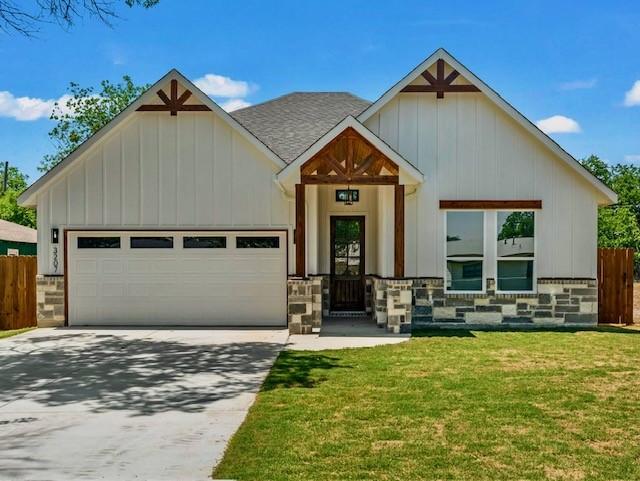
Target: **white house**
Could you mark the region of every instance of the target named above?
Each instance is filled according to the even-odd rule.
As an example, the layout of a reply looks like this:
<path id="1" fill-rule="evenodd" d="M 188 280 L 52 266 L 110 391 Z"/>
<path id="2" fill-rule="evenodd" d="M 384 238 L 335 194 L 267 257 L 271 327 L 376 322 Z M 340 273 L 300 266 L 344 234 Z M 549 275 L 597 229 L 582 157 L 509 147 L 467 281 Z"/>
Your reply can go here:
<path id="1" fill-rule="evenodd" d="M 288 325 L 293 332 L 309 332 L 334 311 L 368 312 L 377 324 L 396 332 L 427 324 L 592 324 L 597 321 L 596 270 L 597 206 L 615 202 L 617 195 L 447 52 L 440 48 L 372 104 L 349 93 L 294 93 L 228 114 L 177 71 L 170 71 L 123 112 L 22 194 L 20 205 L 38 208 L 38 313 L 40 325 Z"/>

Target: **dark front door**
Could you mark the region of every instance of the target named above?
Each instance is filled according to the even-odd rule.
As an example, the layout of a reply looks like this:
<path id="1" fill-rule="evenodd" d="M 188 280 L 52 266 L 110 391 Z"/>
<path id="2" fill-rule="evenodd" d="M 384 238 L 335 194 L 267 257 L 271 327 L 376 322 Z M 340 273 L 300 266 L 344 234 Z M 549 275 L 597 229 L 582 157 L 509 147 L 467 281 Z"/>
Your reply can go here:
<path id="1" fill-rule="evenodd" d="M 331 246 L 330 288 L 331 300 L 331 309 L 335 311 L 364 311 L 365 271 L 365 221 L 363 216 L 332 216 L 330 228 Z"/>

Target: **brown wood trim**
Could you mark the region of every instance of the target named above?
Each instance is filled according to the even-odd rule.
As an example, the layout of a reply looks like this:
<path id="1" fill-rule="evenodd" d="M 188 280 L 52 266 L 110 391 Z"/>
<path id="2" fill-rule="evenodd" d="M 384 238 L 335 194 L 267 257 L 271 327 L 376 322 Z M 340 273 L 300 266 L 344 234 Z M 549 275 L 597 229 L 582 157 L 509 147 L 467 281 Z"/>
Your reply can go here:
<path id="1" fill-rule="evenodd" d="M 143 105 L 138 108 L 137 111 L 160 112 L 169 111 L 170 113 L 173 109 L 172 107 L 167 105 L 153 104 Z M 174 111 L 209 111 L 211 110 L 208 106 L 204 105 L 188 104 L 176 108 Z"/>
<path id="2" fill-rule="evenodd" d="M 409 93 L 430 92 L 434 92 L 441 93 L 443 96 L 438 98 L 443 98 L 444 92 L 453 93 L 480 92 L 480 89 L 479 89 L 473 85 L 449 85 L 445 87 L 441 87 L 436 85 L 408 85 L 401 90 L 401 92 Z"/>
<path id="3" fill-rule="evenodd" d="M 310 185 L 315 184 L 325 185 L 328 184 L 340 184 L 363 185 L 395 185 L 399 183 L 399 176 L 380 176 L 376 177 L 364 176 L 354 176 L 350 178 L 350 180 L 334 175 L 323 175 L 321 174 L 307 175 L 302 174 L 301 177 L 301 183 Z"/>
<path id="4" fill-rule="evenodd" d="M 348 127 L 338 134 L 317 153 L 303 164 L 300 168 L 301 184 L 350 184 L 373 185 L 393 185 L 398 183 L 399 167 L 352 127 Z M 381 174 L 383 168 L 387 169 L 385 175 Z"/>
<path id="5" fill-rule="evenodd" d="M 183 228 L 130 228 L 126 229 L 118 228 L 84 228 L 72 228 L 64 229 L 63 237 L 64 247 L 64 260 L 63 264 L 64 268 L 64 297 L 65 327 L 69 327 L 68 304 L 68 281 L 69 277 L 67 248 L 68 244 L 68 238 L 67 234 L 70 232 L 244 232 L 280 232 L 285 234 L 285 275 L 289 280 L 289 229 L 277 228 L 260 228 L 256 229 L 244 228 L 191 228 L 187 229 Z M 288 291 L 286 288 L 285 293 L 285 307 L 286 325 L 288 330 L 289 325 L 288 318 Z M 55 275 L 56 278 L 61 275 Z M 46 275 L 44 277 L 52 277 Z"/>
<path id="6" fill-rule="evenodd" d="M 74 228 L 64 229 L 70 232 L 146 232 L 286 232 L 286 229 L 282 228 L 254 228 L 254 229 L 245 227 L 237 228 L 233 227 L 223 228 L 183 227 L 179 228 L 173 227 L 164 228 L 154 227 L 147 228 L 141 227 L 135 227 L 93 228 Z"/>
<path id="7" fill-rule="evenodd" d="M 295 234 L 296 254 L 296 275 L 300 277 L 305 277 L 305 229 L 305 184 L 295 184 L 295 212 L 296 220 L 295 224 L 296 228 Z"/>
<path id="8" fill-rule="evenodd" d="M 542 200 L 439 200 L 440 209 L 542 209 Z"/>
<path id="9" fill-rule="evenodd" d="M 157 91 L 158 97 L 162 100 L 163 104 L 153 104 L 143 105 L 137 108 L 137 111 L 158 112 L 169 111 L 171 116 L 176 116 L 178 111 L 189 111 L 193 112 L 200 111 L 210 111 L 211 109 L 207 106 L 203 104 L 193 104 L 185 105 L 185 103 L 192 95 L 191 91 L 187 89 L 178 97 L 178 80 L 172 79 L 170 83 L 170 97 L 161 89 Z"/>
<path id="10" fill-rule="evenodd" d="M 444 98 L 445 92 L 459 93 L 464 92 L 480 92 L 480 89 L 473 85 L 464 84 L 462 85 L 452 85 L 452 82 L 460 75 L 458 71 L 454 69 L 446 77 L 444 76 L 445 66 L 445 61 L 439 58 L 436 63 L 436 74 L 435 78 L 428 70 L 422 71 L 422 76 L 428 83 L 428 85 L 409 85 L 403 88 L 400 92 L 436 92 L 438 100 Z"/>
<path id="11" fill-rule="evenodd" d="M 405 190 L 404 185 L 396 185 L 394 191 L 394 277 L 404 277 L 405 257 L 404 247 L 405 221 L 405 209 L 404 196 Z"/>
<path id="12" fill-rule="evenodd" d="M 64 260 L 63 264 L 64 274 L 64 297 L 63 295 L 64 303 L 64 313 L 65 315 L 64 326 L 67 327 L 69 326 L 69 322 L 68 293 L 68 257 L 67 253 L 68 241 L 67 235 L 69 230 L 65 228 L 63 236 L 63 252 Z"/>

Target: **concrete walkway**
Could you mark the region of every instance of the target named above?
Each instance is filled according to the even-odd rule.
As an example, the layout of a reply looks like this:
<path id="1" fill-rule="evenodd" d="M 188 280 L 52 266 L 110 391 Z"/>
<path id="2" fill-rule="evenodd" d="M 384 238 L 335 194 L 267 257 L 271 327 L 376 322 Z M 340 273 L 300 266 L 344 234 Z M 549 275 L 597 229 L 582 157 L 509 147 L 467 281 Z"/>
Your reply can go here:
<path id="1" fill-rule="evenodd" d="M 309 335 L 291 335 L 285 349 L 292 350 L 318 350 L 351 348 L 370 347 L 380 345 L 401 343 L 410 339 L 411 334 L 392 334 L 381 328 L 378 328 L 374 321 L 368 318 L 331 318 L 323 320 L 320 333 Z"/>
<path id="2" fill-rule="evenodd" d="M 243 421 L 259 387 L 287 338 L 286 330 L 118 329 L 39 329 L 29 333 L 0 341 L 0 480 L 177 480 L 184 481 L 209 479 L 213 467 L 220 459 L 227 442 Z"/>

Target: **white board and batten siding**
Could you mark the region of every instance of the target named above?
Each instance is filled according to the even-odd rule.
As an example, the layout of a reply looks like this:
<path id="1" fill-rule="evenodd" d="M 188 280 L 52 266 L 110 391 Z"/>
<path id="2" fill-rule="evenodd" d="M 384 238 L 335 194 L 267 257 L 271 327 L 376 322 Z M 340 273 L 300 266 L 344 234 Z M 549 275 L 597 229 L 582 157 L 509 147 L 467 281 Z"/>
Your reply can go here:
<path id="1" fill-rule="evenodd" d="M 280 168 L 212 112 L 180 112 L 176 118 L 164 113 L 135 113 L 84 154 L 69 172 L 38 195 L 38 252 L 39 272 L 44 274 L 63 273 L 63 258 L 58 259 L 58 271 L 54 270 L 51 256 L 50 227 L 59 227 L 61 236 L 65 228 L 120 229 L 124 230 L 169 228 L 174 229 L 223 228 L 242 230 L 278 228 L 292 231 L 293 205 L 274 182 L 273 176 Z"/>
<path id="2" fill-rule="evenodd" d="M 480 93 L 446 94 L 444 99 L 437 100 L 435 95 L 400 93 L 364 123 L 367 127 L 423 172 L 425 180 L 415 193 L 406 197 L 405 276 L 444 276 L 444 214 L 439 208 L 439 200 L 481 200 L 486 199 L 509 200 L 542 200 L 543 209 L 536 212 L 537 277 L 596 278 L 597 206 L 598 195 L 593 187 L 573 171 L 545 146 Z M 486 248 L 487 276 L 494 277 L 494 249 Z M 487 225 L 488 235 L 495 235 L 495 225 Z"/>

